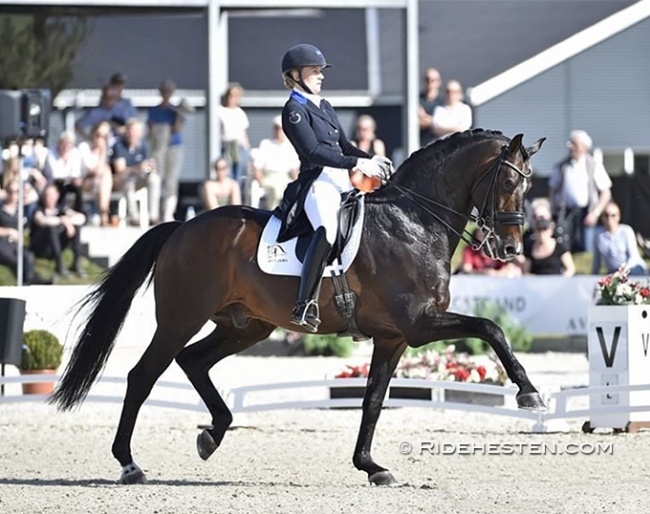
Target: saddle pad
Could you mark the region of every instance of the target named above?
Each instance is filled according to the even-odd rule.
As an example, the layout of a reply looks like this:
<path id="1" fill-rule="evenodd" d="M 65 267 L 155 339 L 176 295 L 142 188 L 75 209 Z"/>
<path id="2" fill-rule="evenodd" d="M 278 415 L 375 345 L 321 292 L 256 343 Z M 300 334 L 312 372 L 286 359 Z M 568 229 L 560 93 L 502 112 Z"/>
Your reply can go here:
<path id="1" fill-rule="evenodd" d="M 301 276 L 302 264 L 296 256 L 297 237 L 282 243 L 276 243 L 281 224 L 281 220 L 275 216 L 271 216 L 262 233 L 257 253 L 257 261 L 260 268 L 263 272 L 274 275 Z M 359 248 L 364 220 L 364 202 L 362 198 L 359 207 L 359 215 L 354 225 L 350 239 L 343 250 L 340 265 L 337 260 L 331 265 L 325 268 L 323 277 L 331 277 L 331 271 L 344 272 L 348 270 L 355 258 Z"/>

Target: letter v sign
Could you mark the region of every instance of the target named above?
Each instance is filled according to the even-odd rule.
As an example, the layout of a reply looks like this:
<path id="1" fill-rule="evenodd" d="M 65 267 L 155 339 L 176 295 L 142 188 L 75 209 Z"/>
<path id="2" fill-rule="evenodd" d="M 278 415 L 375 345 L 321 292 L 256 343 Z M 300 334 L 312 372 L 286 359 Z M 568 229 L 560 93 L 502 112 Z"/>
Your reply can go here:
<path id="1" fill-rule="evenodd" d="M 621 326 L 616 326 L 614 330 L 612 343 L 611 350 L 611 354 L 607 350 L 606 343 L 604 337 L 602 327 L 596 327 L 596 331 L 598 336 L 599 341 L 601 350 L 606 366 L 611 368 L 613 364 L 615 358 L 616 350 L 621 330 Z"/>
<path id="2" fill-rule="evenodd" d="M 642 335 L 642 340 L 644 355 L 644 357 L 647 357 L 649 343 L 650 341 L 650 334 L 646 333 Z"/>

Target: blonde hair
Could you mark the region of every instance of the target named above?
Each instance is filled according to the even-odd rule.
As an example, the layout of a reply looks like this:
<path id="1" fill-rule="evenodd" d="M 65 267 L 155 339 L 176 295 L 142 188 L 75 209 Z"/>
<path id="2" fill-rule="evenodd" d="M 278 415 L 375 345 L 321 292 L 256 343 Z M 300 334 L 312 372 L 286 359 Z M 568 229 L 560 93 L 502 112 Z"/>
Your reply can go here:
<path id="1" fill-rule="evenodd" d="M 286 71 L 282 74 L 282 78 L 283 84 L 286 89 L 292 89 L 298 84 L 295 80 L 291 75 L 292 71 L 297 69 L 298 68 L 293 68 Z"/>

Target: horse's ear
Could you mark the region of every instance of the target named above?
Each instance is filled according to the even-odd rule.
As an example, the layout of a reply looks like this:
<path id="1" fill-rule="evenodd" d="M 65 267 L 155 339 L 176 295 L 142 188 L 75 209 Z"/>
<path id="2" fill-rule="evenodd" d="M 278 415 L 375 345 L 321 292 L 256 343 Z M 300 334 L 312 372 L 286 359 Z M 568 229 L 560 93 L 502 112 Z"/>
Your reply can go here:
<path id="1" fill-rule="evenodd" d="M 530 158 L 531 157 L 540 150 L 542 146 L 546 139 L 547 138 L 540 138 L 540 139 L 530 146 L 525 148 L 526 153 L 529 157 Z"/>
<path id="2" fill-rule="evenodd" d="M 523 134 L 516 134 L 512 139 L 509 145 L 508 153 L 511 155 L 515 155 L 520 149 L 522 146 Z"/>

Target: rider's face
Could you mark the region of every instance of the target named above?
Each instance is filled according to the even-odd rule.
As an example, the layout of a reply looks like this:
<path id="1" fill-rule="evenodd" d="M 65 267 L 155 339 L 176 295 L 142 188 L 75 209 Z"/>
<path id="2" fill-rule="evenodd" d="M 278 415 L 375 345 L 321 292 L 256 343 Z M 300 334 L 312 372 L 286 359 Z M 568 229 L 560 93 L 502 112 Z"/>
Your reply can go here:
<path id="1" fill-rule="evenodd" d="M 304 83 L 309 89 L 313 94 L 319 94 L 321 91 L 322 83 L 324 79 L 323 68 L 322 66 L 308 66 L 301 69 L 301 77 Z"/>

